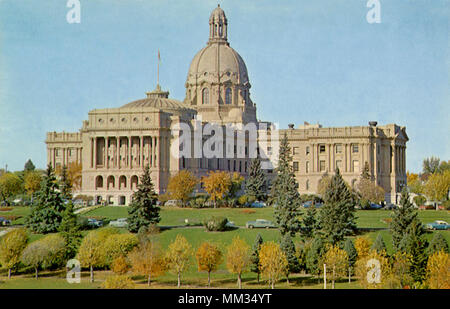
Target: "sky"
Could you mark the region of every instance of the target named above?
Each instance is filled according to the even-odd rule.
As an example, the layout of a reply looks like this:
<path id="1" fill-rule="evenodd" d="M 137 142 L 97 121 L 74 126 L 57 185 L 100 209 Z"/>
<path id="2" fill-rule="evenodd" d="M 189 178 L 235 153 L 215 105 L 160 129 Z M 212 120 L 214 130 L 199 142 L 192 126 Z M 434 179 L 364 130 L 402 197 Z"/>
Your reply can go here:
<path id="1" fill-rule="evenodd" d="M 47 161 L 45 139 L 47 131 L 78 132 L 91 109 L 119 107 L 131 101 L 145 97 L 145 92 L 155 89 L 157 77 L 157 52 L 161 54 L 160 83 L 164 90 L 170 91 L 170 97 L 183 101 L 185 94 L 184 86 L 190 62 L 196 53 L 205 46 L 209 35 L 208 21 L 211 11 L 220 3 L 228 18 L 228 39 L 231 45 L 244 59 L 249 73 L 252 100 L 256 103 L 258 119 L 276 122 L 286 129 L 288 124 L 319 123 L 325 127 L 364 126 L 374 119 L 380 125 L 394 123 L 405 127 L 409 138 L 407 145 L 407 170 L 420 173 L 424 157 L 436 156 L 444 160 L 450 160 L 450 44 L 449 40 L 450 0 L 380 0 L 380 23 L 368 23 L 366 15 L 373 7 L 367 7 L 368 0 L 221 0 L 126 0 L 81 0 L 80 23 L 67 23 L 68 0 L 0 0 L 0 169 L 8 165 L 8 170 L 21 170 L 29 158 L 39 168 L 45 168 Z"/>

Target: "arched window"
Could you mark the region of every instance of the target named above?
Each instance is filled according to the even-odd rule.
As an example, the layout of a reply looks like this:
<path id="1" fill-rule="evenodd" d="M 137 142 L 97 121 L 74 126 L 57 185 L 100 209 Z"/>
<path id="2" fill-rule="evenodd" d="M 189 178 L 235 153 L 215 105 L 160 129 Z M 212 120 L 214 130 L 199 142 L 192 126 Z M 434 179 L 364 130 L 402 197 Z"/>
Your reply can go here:
<path id="1" fill-rule="evenodd" d="M 306 180 L 306 182 L 305 189 L 308 190 L 309 190 L 309 180 Z"/>
<path id="2" fill-rule="evenodd" d="M 225 92 L 225 103 L 227 104 L 231 104 L 232 100 L 232 92 L 231 88 L 227 88 Z"/>
<path id="3" fill-rule="evenodd" d="M 202 104 L 209 104 L 209 92 L 208 88 L 204 88 L 202 91 Z"/>
<path id="4" fill-rule="evenodd" d="M 97 176 L 96 179 L 96 189 L 101 188 L 103 188 L 103 177 L 101 176 Z"/>

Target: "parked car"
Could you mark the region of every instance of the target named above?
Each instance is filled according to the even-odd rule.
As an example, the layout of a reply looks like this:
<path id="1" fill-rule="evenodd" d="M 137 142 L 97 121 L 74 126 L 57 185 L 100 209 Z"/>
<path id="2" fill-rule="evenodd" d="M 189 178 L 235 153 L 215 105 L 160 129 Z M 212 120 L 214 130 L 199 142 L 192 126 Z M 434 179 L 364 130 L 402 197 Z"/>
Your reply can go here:
<path id="1" fill-rule="evenodd" d="M 380 209 L 383 207 L 381 205 L 373 203 L 370 203 L 370 209 Z"/>
<path id="2" fill-rule="evenodd" d="M 271 221 L 263 219 L 258 219 L 255 221 L 248 221 L 246 224 L 246 228 L 252 229 L 253 228 L 276 228 L 276 224 L 275 226 Z"/>
<path id="3" fill-rule="evenodd" d="M 254 208 L 262 208 L 266 207 L 266 203 L 258 201 L 256 201 L 252 203 L 249 206 L 249 207 Z"/>
<path id="4" fill-rule="evenodd" d="M 103 221 L 91 218 L 88 218 L 87 222 L 88 226 L 96 228 L 99 227 L 103 226 Z"/>
<path id="5" fill-rule="evenodd" d="M 127 219 L 128 218 L 120 218 L 116 220 L 110 222 L 109 225 L 115 227 L 124 228 L 128 226 Z"/>
<path id="6" fill-rule="evenodd" d="M 450 225 L 446 222 L 441 220 L 437 220 L 431 223 L 427 223 L 425 226 L 426 229 L 433 230 L 445 230 L 450 229 Z"/>
<path id="7" fill-rule="evenodd" d="M 388 204 L 383 208 L 386 210 L 393 210 L 398 208 L 398 206 L 394 204 L 390 203 Z"/>
<path id="8" fill-rule="evenodd" d="M 5 217 L 0 217 L 0 226 L 6 226 L 11 224 L 11 221 L 4 218 Z"/>
<path id="9" fill-rule="evenodd" d="M 319 208 L 323 206 L 323 204 L 319 202 L 315 203 L 312 202 L 312 201 L 308 201 L 304 203 L 301 205 L 305 208 L 308 208 L 313 205 L 314 205 L 315 208 Z"/>
<path id="10" fill-rule="evenodd" d="M 237 228 L 237 227 L 233 221 L 229 221 L 224 225 L 228 228 Z"/>
<path id="11" fill-rule="evenodd" d="M 165 202 L 164 206 L 177 206 L 181 205 L 182 202 L 179 200 L 167 200 L 169 201 Z"/>

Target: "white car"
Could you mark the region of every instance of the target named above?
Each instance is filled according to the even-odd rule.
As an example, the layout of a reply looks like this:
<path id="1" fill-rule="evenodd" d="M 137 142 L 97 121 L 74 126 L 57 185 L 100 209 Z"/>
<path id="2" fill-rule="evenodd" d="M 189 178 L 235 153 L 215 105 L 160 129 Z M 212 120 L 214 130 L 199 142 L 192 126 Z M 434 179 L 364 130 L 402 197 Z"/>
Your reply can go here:
<path id="1" fill-rule="evenodd" d="M 181 205 L 181 201 L 179 200 L 167 200 L 169 201 L 165 202 L 164 206 L 177 206 Z"/>
<path id="2" fill-rule="evenodd" d="M 110 222 L 109 225 L 114 227 L 125 228 L 128 226 L 127 218 L 120 218 L 118 219 Z"/>

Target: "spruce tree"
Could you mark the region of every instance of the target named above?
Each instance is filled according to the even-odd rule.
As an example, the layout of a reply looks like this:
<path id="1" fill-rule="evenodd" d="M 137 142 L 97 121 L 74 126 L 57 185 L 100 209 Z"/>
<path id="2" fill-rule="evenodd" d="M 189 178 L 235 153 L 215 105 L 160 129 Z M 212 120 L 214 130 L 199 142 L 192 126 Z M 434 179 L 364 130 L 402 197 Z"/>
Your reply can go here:
<path id="1" fill-rule="evenodd" d="M 262 245 L 263 241 L 263 240 L 262 236 L 258 233 L 252 248 L 252 253 L 250 258 L 251 262 L 251 271 L 257 274 L 257 280 L 259 284 L 260 273 L 259 262 L 259 254 L 260 246 Z"/>
<path id="2" fill-rule="evenodd" d="M 265 177 L 261 168 L 261 163 L 259 157 L 252 159 L 249 168 L 249 175 L 245 183 L 245 191 L 247 195 L 253 197 L 257 200 L 261 201 L 266 199 L 265 184 Z"/>
<path id="3" fill-rule="evenodd" d="M 285 253 L 287 259 L 288 265 L 287 264 L 286 274 L 287 282 L 289 285 L 289 274 L 292 273 L 296 273 L 300 271 L 300 264 L 298 258 L 296 254 L 296 249 L 291 237 L 288 233 L 282 237 L 280 246 L 281 250 Z"/>
<path id="4" fill-rule="evenodd" d="M 41 190 L 37 192 L 37 196 L 32 207 L 30 215 L 25 220 L 25 224 L 32 232 L 39 233 L 50 233 L 57 232 L 61 223 L 63 214 L 65 207 L 53 169 L 49 163 L 42 183 Z"/>
<path id="5" fill-rule="evenodd" d="M 375 241 L 372 245 L 371 249 L 377 251 L 377 253 L 381 254 L 384 250 L 384 255 L 387 251 L 387 249 L 385 243 L 381 234 L 378 234 L 378 235 Z"/>
<path id="6" fill-rule="evenodd" d="M 76 254 L 79 246 L 83 237 L 79 226 L 77 222 L 77 215 L 74 213 L 73 204 L 72 202 L 69 202 L 66 208 L 63 213 L 62 218 L 61 225 L 60 223 L 59 231 L 64 239 L 66 244 L 66 248 L 65 257 L 67 260 L 73 258 Z"/>
<path id="7" fill-rule="evenodd" d="M 307 239 L 310 239 L 314 237 L 315 232 L 318 228 L 317 215 L 317 211 L 313 204 L 311 206 L 306 209 L 305 214 L 302 220 L 302 222 L 301 235 Z"/>
<path id="8" fill-rule="evenodd" d="M 328 189 L 325 193 L 324 198 L 325 202 L 319 213 L 319 222 L 323 236 L 327 239 L 329 243 L 335 245 L 341 241 L 344 240 L 345 236 L 352 234 L 356 229 L 356 222 L 354 205 L 355 203 L 352 193 L 347 186 L 338 169 L 332 178 Z"/>
<path id="9" fill-rule="evenodd" d="M 414 220 L 408 228 L 406 233 L 401 240 L 399 245 L 399 249 L 404 252 L 409 254 L 411 257 L 410 276 L 417 282 L 423 282 L 426 276 L 426 270 L 428 258 L 426 252 L 428 243 L 424 237 L 425 232 L 422 225 L 419 220 Z"/>
<path id="10" fill-rule="evenodd" d="M 60 178 L 60 191 L 63 199 L 70 201 L 72 200 L 72 185 L 68 177 L 67 169 L 67 165 L 63 165 Z"/>
<path id="11" fill-rule="evenodd" d="M 390 231 L 392 235 L 392 241 L 394 252 L 398 251 L 400 243 L 405 234 L 406 234 L 409 227 L 413 222 L 418 220 L 418 214 L 413 205 L 409 199 L 409 194 L 405 187 L 401 194 L 400 206 L 395 209 L 392 216 L 392 220 L 390 224 Z"/>
<path id="12" fill-rule="evenodd" d="M 449 248 L 448 244 L 446 240 L 442 235 L 441 233 L 434 233 L 434 235 L 427 249 L 427 253 L 429 257 L 430 256 L 435 253 L 442 250 L 446 253 L 449 253 Z"/>
<path id="13" fill-rule="evenodd" d="M 309 273 L 313 275 L 317 275 L 317 277 L 320 273 L 321 267 L 319 264 L 323 255 L 325 252 L 325 245 L 321 237 L 316 237 L 312 242 L 311 247 L 307 250 L 306 257 L 306 267 Z"/>
<path id="14" fill-rule="evenodd" d="M 346 252 L 348 256 L 349 263 L 349 267 L 353 270 L 355 264 L 357 259 L 357 251 L 354 245 L 352 240 L 349 238 L 348 237 L 344 243 L 344 247 L 343 248 Z"/>
<path id="15" fill-rule="evenodd" d="M 24 167 L 24 172 L 34 171 L 35 170 L 35 166 L 31 160 L 30 158 L 25 164 Z"/>
<path id="16" fill-rule="evenodd" d="M 143 168 L 144 170 L 142 177 L 141 175 L 137 191 L 133 193 L 129 211 L 128 222 L 128 230 L 134 233 L 138 232 L 141 227 L 148 227 L 153 224 L 157 224 L 160 220 L 160 214 L 159 216 L 160 207 L 157 206 L 157 194 L 155 193 L 153 184 L 150 175 L 150 169 L 148 165 Z"/>
<path id="17" fill-rule="evenodd" d="M 297 190 L 298 184 L 295 178 L 291 164 L 292 161 L 291 152 L 286 133 L 280 143 L 278 167 L 277 168 L 277 175 L 272 185 L 271 192 L 270 204 L 275 207 L 274 214 L 276 223 L 283 237 L 288 232 L 293 238 L 296 232 L 300 230 L 300 222 L 298 218 L 300 211 L 300 196 Z"/>

